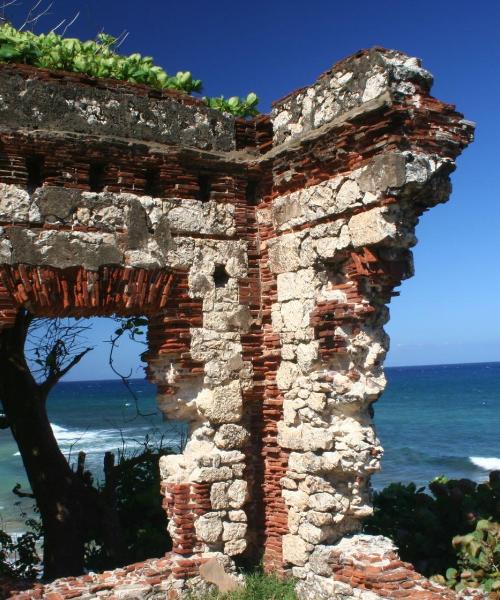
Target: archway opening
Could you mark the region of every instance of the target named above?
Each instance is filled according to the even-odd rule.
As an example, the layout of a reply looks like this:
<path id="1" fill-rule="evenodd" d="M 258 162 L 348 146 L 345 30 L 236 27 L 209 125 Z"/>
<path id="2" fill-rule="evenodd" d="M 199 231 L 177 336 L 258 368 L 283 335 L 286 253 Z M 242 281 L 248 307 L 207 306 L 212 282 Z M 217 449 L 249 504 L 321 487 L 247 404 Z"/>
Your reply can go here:
<path id="1" fill-rule="evenodd" d="M 86 548 L 86 567 L 95 570 L 103 570 L 162 555 L 171 548 L 171 543 L 168 535 L 166 514 L 161 504 L 158 462 L 161 455 L 180 452 L 185 436 L 185 424 L 165 421 L 156 403 L 157 387 L 145 379 L 145 362 L 141 356 L 147 348 L 147 319 L 110 317 L 74 318 L 36 318 L 27 339 L 25 354 L 33 377 L 39 382 L 44 381 L 52 365 L 51 351 L 57 347 L 62 348 L 59 366 L 62 370 L 85 351 L 83 358 L 69 369 L 48 395 L 47 411 L 55 438 L 70 467 L 97 490 L 104 501 L 109 502 L 116 514 L 126 549 L 119 563 L 110 562 L 104 539 L 89 537 Z M 5 475 L 0 488 L 1 528 L 9 533 L 18 535 L 26 531 L 31 518 L 38 522 L 38 516 L 20 453 L 10 430 L 0 430 L 0 458 Z M 15 487 L 17 495 L 11 493 Z"/>

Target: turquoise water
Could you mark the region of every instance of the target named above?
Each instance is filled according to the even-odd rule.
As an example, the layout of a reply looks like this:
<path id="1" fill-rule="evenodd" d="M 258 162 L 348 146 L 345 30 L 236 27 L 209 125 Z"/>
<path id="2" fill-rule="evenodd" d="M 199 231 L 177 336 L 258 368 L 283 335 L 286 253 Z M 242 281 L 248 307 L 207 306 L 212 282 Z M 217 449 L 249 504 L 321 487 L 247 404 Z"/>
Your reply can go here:
<path id="1" fill-rule="evenodd" d="M 500 363 L 480 363 L 415 367 L 386 368 L 388 385 L 384 394 L 375 405 L 375 422 L 385 453 L 382 463 L 382 472 L 374 477 L 374 486 L 381 487 L 392 481 L 414 481 L 420 484 L 427 483 L 434 475 L 443 474 L 452 477 L 465 477 L 481 480 L 489 470 L 500 469 Z"/>
<path id="2" fill-rule="evenodd" d="M 86 467 L 99 477 L 102 473 L 103 456 L 106 451 L 125 451 L 131 454 L 142 449 L 146 435 L 151 443 L 161 443 L 165 446 L 177 446 L 184 428 L 180 424 L 164 422 L 155 401 L 156 387 L 143 380 L 132 380 L 132 385 L 137 402 L 125 387 L 121 380 L 104 381 L 62 382 L 53 390 L 47 404 L 51 424 L 60 446 L 66 456 L 74 463 L 80 450 L 86 452 Z M 29 510 L 32 503 L 29 499 L 22 500 L 20 505 L 13 506 L 19 499 L 10 492 L 17 482 L 21 482 L 23 490 L 28 487 L 21 458 L 9 430 L 0 430 L 0 519 L 5 529 L 18 532 L 24 520 L 19 516 L 22 509 Z"/>
<path id="3" fill-rule="evenodd" d="M 485 477 L 489 469 L 500 468 L 500 363 L 387 368 L 388 388 L 375 407 L 375 421 L 378 434 L 385 449 L 382 472 L 374 477 L 374 485 L 379 488 L 392 481 L 425 483 L 438 474 L 479 480 Z M 121 449 L 124 444 L 130 452 L 139 449 L 146 435 L 158 441 L 162 436 L 166 445 L 178 444 L 180 427 L 163 422 L 155 404 L 155 387 L 142 380 L 134 380 L 133 384 L 139 400 L 139 415 L 134 401 L 120 381 L 62 382 L 53 392 L 48 402 L 50 420 L 63 451 L 74 459 L 80 449 L 87 453 L 87 466 L 99 475 L 104 451 Z M 16 499 L 10 491 L 17 481 L 26 486 L 22 463 L 15 444 L 9 432 L 0 430 L 0 517 L 8 530 L 18 532 L 23 523 L 18 514 L 23 507 L 29 508 L 30 502 L 25 500 L 21 506 L 13 506 Z"/>

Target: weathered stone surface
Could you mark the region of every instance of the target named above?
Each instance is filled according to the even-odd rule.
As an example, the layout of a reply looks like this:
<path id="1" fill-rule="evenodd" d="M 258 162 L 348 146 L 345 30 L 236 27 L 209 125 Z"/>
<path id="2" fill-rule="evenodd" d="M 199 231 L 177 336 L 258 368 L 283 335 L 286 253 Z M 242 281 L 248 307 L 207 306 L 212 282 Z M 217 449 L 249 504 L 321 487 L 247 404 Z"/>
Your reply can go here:
<path id="1" fill-rule="evenodd" d="M 210 544 L 215 544 L 221 539 L 223 530 L 223 524 L 219 515 L 215 513 L 208 513 L 198 518 L 195 522 L 195 527 L 196 533 L 200 540 Z"/>
<path id="2" fill-rule="evenodd" d="M 320 493 L 312 494 L 309 498 L 309 503 L 311 508 L 315 511 L 319 511 L 326 512 L 331 511 L 337 508 L 337 503 L 332 495 L 327 493 Z"/>
<path id="3" fill-rule="evenodd" d="M 392 188 L 400 188 L 406 183 L 406 173 L 405 158 L 403 154 L 391 153 L 387 153 L 375 157 L 371 163 L 362 169 L 358 177 L 358 183 L 362 192 L 368 192 L 374 194 L 387 191 Z"/>
<path id="4" fill-rule="evenodd" d="M 299 535 L 284 535 L 282 539 L 283 545 L 283 557 L 285 561 L 294 565 L 303 566 L 308 560 L 310 552 L 313 547 L 302 539 Z"/>
<path id="5" fill-rule="evenodd" d="M 2 118 L 13 128 L 39 129 L 42 124 L 45 129 L 60 131 L 74 131 L 94 135 L 101 135 L 171 144 L 180 144 L 207 149 L 230 150 L 234 148 L 234 119 L 218 111 L 211 110 L 201 104 L 191 106 L 180 103 L 176 97 L 166 96 L 160 100 L 141 96 L 134 92 L 134 88 L 124 89 L 70 85 L 61 86 L 57 79 L 48 83 L 35 77 L 30 78 L 4 65 L 0 71 L 0 89 L 2 96 Z"/>
<path id="6" fill-rule="evenodd" d="M 292 569 L 301 598 L 391 598 L 386 575 L 369 579 L 370 591 L 346 584 L 368 564 L 370 573 L 398 563 L 404 585 L 429 592 L 426 598 L 449 599 L 449 592 L 427 586 L 402 564 L 384 539 L 351 537 L 371 510 L 369 475 L 379 469 L 382 452 L 369 411 L 386 386 L 382 366 L 389 342 L 384 327 L 393 290 L 413 272 L 409 248 L 416 243 L 415 226 L 424 210 L 447 199 L 450 191 L 449 176 L 459 151 L 471 140 L 472 128 L 453 108 L 429 97 L 430 77 L 417 61 L 398 52 L 373 48 L 339 63 L 316 82 L 275 104 L 271 116 L 245 122 L 212 111 L 192 99 L 111 82 L 93 82 L 76 74 L 69 80 L 26 66 L 0 65 L 0 139 L 0 329 L 10 327 L 20 306 L 42 316 L 147 315 L 148 320 L 147 376 L 158 386 L 160 407 L 167 418 L 187 421 L 189 434 L 181 455 L 161 457 L 160 474 L 173 551 L 158 580 L 148 575 L 103 577 L 109 587 L 94 593 L 83 582 L 81 598 L 132 598 L 146 600 L 207 591 L 210 585 L 201 577 L 203 561 L 217 560 L 226 572 L 235 570 L 234 556 L 251 557 L 257 540 L 264 540 L 265 567 Z M 224 581 L 224 573 L 216 566 L 215 580 Z M 46 589 L 58 593 L 58 583 Z"/>
<path id="7" fill-rule="evenodd" d="M 242 554 L 246 550 L 247 544 L 246 539 L 240 538 L 229 541 L 224 544 L 224 552 L 229 556 L 236 556 Z"/>
<path id="8" fill-rule="evenodd" d="M 224 522 L 223 527 L 223 541 L 227 542 L 245 538 L 247 529 L 247 524 L 242 522 Z"/>
<path id="9" fill-rule="evenodd" d="M 315 84 L 276 103 L 273 110 L 274 135 L 276 142 L 281 143 L 292 137 L 303 135 L 314 129 L 335 121 L 361 115 L 365 111 L 378 109 L 393 96 L 402 94 L 411 97 L 415 92 L 415 83 L 420 84 L 427 92 L 432 82 L 432 76 L 420 66 L 420 62 L 399 52 L 374 48 L 366 53 L 348 59 L 328 72 Z"/>
<path id="10" fill-rule="evenodd" d="M 12 223 L 19 222 L 27 222 L 29 218 L 31 203 L 30 195 L 25 191 L 17 187 L 17 186 L 0 183 L 0 221 Z"/>
<path id="11" fill-rule="evenodd" d="M 234 575 L 226 573 L 223 566 L 217 559 L 214 558 L 209 560 L 200 566 L 200 576 L 207 582 L 215 584 L 219 592 L 223 594 L 235 591 L 242 585 Z"/>
<path id="12" fill-rule="evenodd" d="M 239 480 L 237 479 L 231 482 L 218 483 L 212 484 L 210 495 L 212 507 L 217 510 L 224 509 L 240 509 L 244 504 L 247 497 L 247 482 L 244 480 Z"/>
<path id="13" fill-rule="evenodd" d="M 383 208 L 375 208 L 369 211 L 361 213 L 352 217 L 349 222 L 349 231 L 354 248 L 366 245 L 371 245 L 378 244 L 395 236 L 396 232 L 396 226 L 391 217 L 390 210 Z"/>
<path id="14" fill-rule="evenodd" d="M 237 422 L 240 420 L 242 413 L 242 399 L 239 381 L 233 381 L 227 385 L 219 387 L 213 390 L 207 390 L 199 396 L 197 403 L 199 409 L 211 423 L 222 424 Z"/>
<path id="15" fill-rule="evenodd" d="M 191 475 L 192 481 L 202 483 L 212 483 L 220 481 L 226 481 L 232 479 L 233 475 L 233 470 L 229 467 L 225 466 L 220 468 L 212 467 L 202 467 L 192 470 Z"/>
<path id="16" fill-rule="evenodd" d="M 235 522 L 247 522 L 247 516 L 244 510 L 229 510 L 228 514 L 230 521 Z"/>
<path id="17" fill-rule="evenodd" d="M 232 508 L 241 508 L 245 502 L 247 498 L 247 494 L 248 486 L 247 481 L 235 479 L 230 485 L 228 491 L 228 496 L 230 500 L 230 504 Z"/>
<path id="18" fill-rule="evenodd" d="M 234 424 L 225 424 L 220 427 L 215 435 L 214 440 L 217 446 L 222 449 L 235 448 L 241 448 L 246 442 L 249 436 L 248 431 L 242 426 Z"/>
<path id="19" fill-rule="evenodd" d="M 299 268 L 301 264 L 300 257 L 300 240 L 297 236 L 290 234 L 274 240 L 269 245 L 269 266 L 274 273 L 285 273 Z"/>
<path id="20" fill-rule="evenodd" d="M 294 427 L 288 427 L 283 423 L 279 423 L 278 428 L 278 438 L 281 446 L 295 450 L 302 450 L 306 452 L 321 450 L 328 450 L 332 448 L 334 443 L 334 439 L 331 430 L 312 426 L 308 423 L 304 423 Z"/>

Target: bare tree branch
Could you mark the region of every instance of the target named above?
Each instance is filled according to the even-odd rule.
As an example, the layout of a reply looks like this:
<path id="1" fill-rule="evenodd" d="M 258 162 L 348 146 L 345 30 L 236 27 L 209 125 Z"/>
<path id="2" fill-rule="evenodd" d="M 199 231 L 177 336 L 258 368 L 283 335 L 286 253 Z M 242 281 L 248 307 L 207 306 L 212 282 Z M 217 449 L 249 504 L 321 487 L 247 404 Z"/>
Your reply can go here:
<path id="1" fill-rule="evenodd" d="M 119 377 L 134 401 L 136 412 L 136 416 L 146 417 L 155 416 L 156 413 L 142 413 L 139 406 L 139 400 L 131 385 L 130 380 L 132 373 L 132 368 L 127 375 L 121 373 L 115 365 L 114 354 L 119 341 L 125 332 L 127 332 L 130 339 L 139 343 L 144 343 L 137 339 L 136 336 L 139 332 L 136 319 L 132 318 L 124 321 L 120 321 L 121 325 L 109 341 L 111 346 L 108 361 L 110 367 L 115 374 Z M 141 326 L 145 323 L 141 322 Z"/>
<path id="2" fill-rule="evenodd" d="M 55 27 L 50 30 L 50 33 L 54 33 L 65 23 L 67 19 L 65 18 L 59 22 Z"/>
<path id="3" fill-rule="evenodd" d="M 129 32 L 124 30 L 116 39 L 114 46 L 114 49 L 117 50 L 125 41 L 128 37 L 129 36 Z"/>
<path id="4" fill-rule="evenodd" d="M 45 15 L 48 14 L 53 5 L 51 1 L 47 7 L 37 14 L 35 12 L 41 4 L 42 4 L 43 0 L 37 0 L 34 5 L 30 9 L 26 18 L 23 24 L 19 27 L 19 31 L 21 31 L 27 26 L 32 24 L 36 24 L 39 19 Z"/>
<path id="5" fill-rule="evenodd" d="M 0 5 L 0 10 L 3 11 L 7 8 L 12 5 L 16 5 L 17 4 L 17 0 L 12 0 L 4 2 Z"/>
<path id="6" fill-rule="evenodd" d="M 13 493 L 17 496 L 21 498 L 35 498 L 34 494 L 30 492 L 25 492 L 21 490 L 21 484 L 17 483 L 12 490 Z"/>
<path id="7" fill-rule="evenodd" d="M 39 12 L 35 12 L 43 5 L 44 0 L 36 0 L 35 4 L 30 8 L 23 23 L 19 28 L 20 31 L 31 25 L 36 24 L 40 18 L 48 14 L 50 10 L 53 6 L 55 2 L 50 2 L 45 8 L 41 8 Z M 57 25 L 50 30 L 50 33 L 54 33 L 62 27 L 64 26 L 61 36 L 65 36 L 69 28 L 74 24 L 82 12 L 78 10 L 69 23 L 67 18 L 62 19 Z M 11 6 L 18 6 L 23 4 L 18 0 L 5 0 L 0 3 L 0 23 L 4 22 L 9 20 L 5 16 L 5 9 Z"/>
<path id="8" fill-rule="evenodd" d="M 62 32 L 60 35 L 63 37 L 65 36 L 69 28 L 76 22 L 80 15 L 80 11 L 77 11 L 73 18 L 67 23 Z M 67 18 L 63 18 L 54 28 L 51 29 L 50 33 L 54 33 L 67 22 Z"/>
<path id="9" fill-rule="evenodd" d="M 31 8 L 29 11 L 24 23 L 23 23 L 19 29 L 20 30 L 21 30 L 28 24 L 29 24 L 31 17 L 33 13 L 43 1 L 44 0 L 38 0 Z"/>
<path id="10" fill-rule="evenodd" d="M 61 370 L 59 374 L 59 378 L 63 377 L 68 371 L 79 363 L 85 355 L 93 349 L 93 347 L 89 347 L 75 357 L 73 359 L 66 367 Z"/>
<path id="11" fill-rule="evenodd" d="M 17 5 L 17 0 L 8 0 L 10 1 L 5 1 L 0 4 L 0 13 L 1 11 L 0 21 L 6 21 L 5 14 L 5 9 L 11 6 L 16 5 Z"/>
<path id="12" fill-rule="evenodd" d="M 47 395 L 54 386 L 59 382 L 61 378 L 82 360 L 85 355 L 93 349 L 93 347 L 89 347 L 84 350 L 75 356 L 73 358 L 63 369 L 53 368 L 51 366 L 51 371 L 49 376 L 40 386 Z"/>
<path id="13" fill-rule="evenodd" d="M 37 382 L 41 384 L 48 380 L 52 381 L 55 377 L 59 379 L 81 360 L 89 350 L 86 337 L 86 333 L 92 328 L 87 324 L 80 324 L 72 319 L 66 318 L 47 319 L 43 318 L 35 318 L 29 329 L 26 347 L 26 353 L 30 368 Z M 76 362 L 72 361 L 81 354 Z"/>
<path id="14" fill-rule="evenodd" d="M 61 35 L 64 36 L 65 36 L 68 30 L 78 19 L 80 15 L 80 11 L 77 11 L 77 12 L 73 18 L 66 26 L 63 31 Z"/>

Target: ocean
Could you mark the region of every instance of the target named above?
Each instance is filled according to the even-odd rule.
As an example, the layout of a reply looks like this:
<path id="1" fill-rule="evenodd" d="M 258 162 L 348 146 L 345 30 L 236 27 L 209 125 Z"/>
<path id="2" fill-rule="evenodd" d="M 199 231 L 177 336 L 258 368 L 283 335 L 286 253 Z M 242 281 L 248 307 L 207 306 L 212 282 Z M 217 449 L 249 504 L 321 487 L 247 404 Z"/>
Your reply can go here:
<path id="1" fill-rule="evenodd" d="M 377 490 L 394 481 L 411 482 L 424 485 L 438 474 L 456 478 L 465 477 L 479 481 L 486 478 L 489 470 L 500 468 L 500 363 L 481 363 L 410 367 L 386 368 L 388 385 L 384 394 L 375 405 L 375 424 L 385 452 L 382 462 L 382 471 L 373 477 L 373 484 Z M 86 466 L 99 477 L 102 472 L 103 455 L 106 450 L 134 452 L 140 449 L 146 436 L 153 443 L 174 446 L 178 445 L 183 429 L 181 425 L 164 422 L 156 407 L 154 386 L 143 380 L 132 381 L 138 401 L 137 405 L 120 380 L 105 381 L 63 382 L 54 389 L 48 402 L 49 415 L 54 431 L 63 451 L 74 461 L 79 451 L 87 453 Z M 13 439 L 8 430 L 0 430 L 0 526 L 12 533 L 23 529 L 23 511 L 30 513 L 31 500 L 27 499 L 21 501 L 10 492 L 16 483 L 27 489 L 22 462 Z"/>

